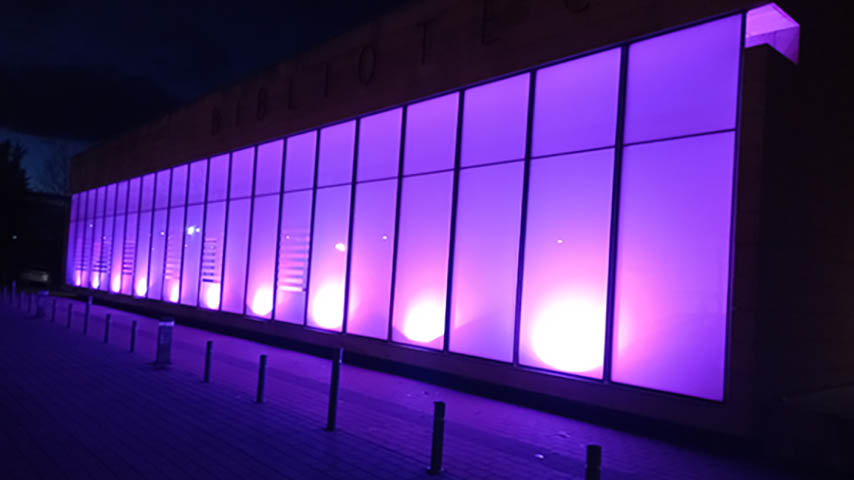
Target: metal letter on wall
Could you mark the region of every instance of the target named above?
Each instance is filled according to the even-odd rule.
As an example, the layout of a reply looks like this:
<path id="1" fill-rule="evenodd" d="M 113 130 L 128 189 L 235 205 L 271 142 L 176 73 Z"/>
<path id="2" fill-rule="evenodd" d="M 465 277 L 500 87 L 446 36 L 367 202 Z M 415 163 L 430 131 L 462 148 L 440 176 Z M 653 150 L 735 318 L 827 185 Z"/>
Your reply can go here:
<path id="1" fill-rule="evenodd" d="M 267 89 L 264 87 L 260 87 L 257 93 L 256 110 L 256 119 L 260 121 L 266 117 L 267 111 Z"/>
<path id="2" fill-rule="evenodd" d="M 222 121 L 221 113 L 219 108 L 215 107 L 212 111 L 211 116 L 211 135 L 217 135 L 221 131 Z"/>
<path id="3" fill-rule="evenodd" d="M 358 61 L 358 81 L 364 85 L 370 84 L 374 77 L 376 61 L 376 55 L 374 47 L 371 45 L 367 45 L 361 49 Z"/>

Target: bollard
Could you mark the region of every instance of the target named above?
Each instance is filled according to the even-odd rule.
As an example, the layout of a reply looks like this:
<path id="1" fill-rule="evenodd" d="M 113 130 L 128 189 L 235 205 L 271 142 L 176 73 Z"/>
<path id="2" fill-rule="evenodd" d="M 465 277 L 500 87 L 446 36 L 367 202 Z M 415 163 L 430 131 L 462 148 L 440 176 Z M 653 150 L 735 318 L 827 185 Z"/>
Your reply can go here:
<path id="1" fill-rule="evenodd" d="M 17 286 L 16 281 L 12 280 L 10 304 L 14 307 L 14 302 L 16 298 L 17 292 Z"/>
<path id="2" fill-rule="evenodd" d="M 130 345 L 129 350 L 132 354 L 133 353 L 135 348 L 135 341 L 137 325 L 137 321 L 133 319 L 131 326 L 130 341 Z"/>
<path id="3" fill-rule="evenodd" d="M 435 401 L 434 406 L 433 435 L 432 440 L 430 465 L 426 473 L 432 475 L 438 475 L 443 470 L 442 466 L 443 452 L 444 433 L 445 403 L 441 401 Z"/>
<path id="4" fill-rule="evenodd" d="M 38 318 L 42 318 L 45 316 L 44 299 L 43 299 L 41 294 L 39 294 L 36 298 L 36 317 Z"/>
<path id="5" fill-rule="evenodd" d="M 338 393 L 339 387 L 340 368 L 343 355 L 343 348 L 338 348 L 332 360 L 332 367 L 330 385 L 328 412 L 327 423 L 325 430 L 329 432 L 333 432 L 336 426 L 337 408 Z"/>
<path id="6" fill-rule="evenodd" d="M 111 314 L 107 313 L 105 317 L 104 337 L 103 342 L 103 343 L 108 344 L 109 342 L 109 337 L 111 318 Z"/>
<path id="7" fill-rule="evenodd" d="M 33 313 L 33 297 L 32 293 L 27 293 L 27 305 L 26 314 L 28 314 L 29 315 Z"/>
<path id="8" fill-rule="evenodd" d="M 211 362 L 212 348 L 212 341 L 208 340 L 206 343 L 206 350 L 204 368 L 204 372 L 203 379 L 204 383 L 210 383 Z"/>
<path id="9" fill-rule="evenodd" d="M 88 331 L 88 326 L 90 314 L 92 303 L 92 296 L 88 296 L 85 307 L 84 317 L 83 330 L 83 334 L 86 335 Z"/>
<path id="10" fill-rule="evenodd" d="M 66 328 L 70 328 L 71 327 L 72 317 L 73 304 L 69 302 L 67 310 L 67 323 Z"/>
<path id="11" fill-rule="evenodd" d="M 56 319 L 56 309 L 57 303 L 55 298 L 52 299 L 51 319 L 51 323 L 55 323 Z"/>
<path id="12" fill-rule="evenodd" d="M 157 344 L 157 349 L 156 358 L 154 363 L 155 367 L 164 368 L 170 364 L 171 364 L 171 346 L 174 324 L 174 320 L 170 317 L 164 317 L 159 323 L 158 327 Z"/>
<path id="13" fill-rule="evenodd" d="M 600 445 L 588 445 L 586 451 L 586 463 L 585 480 L 600 480 L 601 476 L 601 466 L 602 450 Z"/>
<path id="14" fill-rule="evenodd" d="M 256 395 L 256 403 L 262 404 L 263 400 L 265 381 L 265 375 L 267 359 L 266 355 L 262 354 L 260 358 L 257 390 Z"/>

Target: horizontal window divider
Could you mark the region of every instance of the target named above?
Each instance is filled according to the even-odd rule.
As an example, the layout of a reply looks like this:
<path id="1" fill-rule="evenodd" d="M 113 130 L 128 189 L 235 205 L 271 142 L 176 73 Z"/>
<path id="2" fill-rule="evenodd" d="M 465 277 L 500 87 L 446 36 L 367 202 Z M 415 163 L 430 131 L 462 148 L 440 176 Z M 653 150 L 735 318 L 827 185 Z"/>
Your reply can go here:
<path id="1" fill-rule="evenodd" d="M 373 183 L 392 180 L 395 180 L 399 177 L 396 175 L 394 176 L 368 179 L 364 180 L 357 180 L 356 185 L 362 184 Z"/>
<path id="2" fill-rule="evenodd" d="M 460 170 L 465 170 L 478 168 L 485 167 L 500 165 L 509 164 L 517 162 L 523 162 L 525 157 L 521 158 L 506 160 L 485 163 L 481 163 L 473 165 L 460 166 Z"/>
<path id="3" fill-rule="evenodd" d="M 546 154 L 531 157 L 532 160 L 544 159 L 556 157 L 561 156 L 574 155 L 614 149 L 617 147 L 614 145 L 609 145 L 607 146 L 603 146 L 577 150 Z"/>
<path id="4" fill-rule="evenodd" d="M 706 136 L 724 133 L 735 132 L 736 128 L 734 126 L 733 128 L 716 130 L 703 132 L 669 137 L 657 139 L 639 141 L 628 143 L 624 143 L 623 147 L 648 144 L 676 140 L 698 137 Z"/>
<path id="5" fill-rule="evenodd" d="M 420 172 L 402 175 L 403 178 L 415 177 L 435 174 L 440 173 L 444 173 L 453 172 L 455 168 L 451 167 L 446 169 L 434 170 L 426 172 Z"/>

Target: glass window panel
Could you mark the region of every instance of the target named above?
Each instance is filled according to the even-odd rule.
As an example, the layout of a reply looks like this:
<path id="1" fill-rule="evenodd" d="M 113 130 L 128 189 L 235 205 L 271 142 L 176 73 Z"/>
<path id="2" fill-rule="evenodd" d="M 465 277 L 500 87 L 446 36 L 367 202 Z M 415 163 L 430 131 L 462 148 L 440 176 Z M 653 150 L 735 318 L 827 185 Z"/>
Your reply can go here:
<path id="1" fill-rule="evenodd" d="M 109 216 L 115 214 L 115 205 L 117 185 L 115 184 L 111 184 L 107 186 L 106 191 L 104 216 Z"/>
<path id="2" fill-rule="evenodd" d="M 228 189 L 228 183 L 230 158 L 228 154 L 216 156 L 211 158 L 209 168 L 210 168 L 208 185 L 207 202 L 219 201 L 227 199 Z"/>
<path id="3" fill-rule="evenodd" d="M 230 200 L 228 207 L 224 267 L 224 273 L 222 303 L 222 310 L 234 313 L 243 313 L 243 301 L 245 292 L 247 265 L 249 227 L 251 198 L 245 198 L 237 200 Z"/>
<path id="4" fill-rule="evenodd" d="M 189 171 L 190 178 L 189 180 L 187 202 L 189 204 L 197 204 L 205 202 L 206 181 L 208 164 L 207 160 L 200 160 L 190 164 Z"/>
<path id="5" fill-rule="evenodd" d="M 200 292 L 200 306 L 217 311 L 220 307 L 222 291 L 221 285 L 222 281 L 222 266 L 224 242 L 226 202 L 214 202 L 208 204 L 206 208 L 206 215 L 203 232 L 204 238 L 201 266 Z"/>
<path id="6" fill-rule="evenodd" d="M 140 211 L 153 210 L 153 205 L 155 178 L 155 174 L 149 174 L 142 177 L 141 195 L 140 206 Z"/>
<path id="7" fill-rule="evenodd" d="M 76 232 L 77 226 L 78 210 L 80 202 L 80 194 L 72 194 L 69 215 L 69 222 L 67 238 L 65 270 L 65 283 L 68 285 L 74 285 L 76 275 L 75 274 Z"/>
<path id="8" fill-rule="evenodd" d="M 141 200 L 140 196 L 141 192 L 142 179 L 138 176 L 137 178 L 131 179 L 129 183 L 128 204 L 128 213 L 137 212 L 139 211 Z"/>
<path id="9" fill-rule="evenodd" d="M 89 287 L 93 289 L 99 289 L 103 280 L 104 268 L 101 255 L 103 239 L 102 233 L 103 225 L 103 218 L 99 216 L 92 220 L 93 228 L 92 256 L 91 260 L 90 281 Z"/>
<path id="10" fill-rule="evenodd" d="M 281 172 L 283 147 L 284 143 L 282 139 L 258 146 L 256 165 L 255 186 L 254 194 L 256 196 L 279 192 L 281 185 Z"/>
<path id="11" fill-rule="evenodd" d="M 163 299 L 173 303 L 177 303 L 180 297 L 181 277 L 181 265 L 183 248 L 184 228 L 184 206 L 177 206 L 169 209 L 167 234 L 166 237 L 166 254 L 164 272 Z"/>
<path id="12" fill-rule="evenodd" d="M 734 134 L 730 132 L 626 147 L 624 154 L 621 190 L 614 329 L 613 380 L 619 382 L 715 400 L 722 400 L 725 357 Z"/>
<path id="13" fill-rule="evenodd" d="M 116 214 L 122 214 L 127 212 L 128 188 L 128 181 L 124 181 L 119 183 L 117 187 L 116 206 Z"/>
<path id="14" fill-rule="evenodd" d="M 447 273 L 453 181 L 453 172 L 444 172 L 434 174 L 404 178 L 402 184 L 395 286 L 392 339 L 399 342 L 441 349 L 443 345 L 448 274 Z"/>
<path id="15" fill-rule="evenodd" d="M 420 102 L 407 106 L 406 138 L 404 148 L 405 155 L 404 174 L 421 173 L 454 168 L 456 148 L 456 137 L 459 101 L 459 93 L 454 93 Z"/>
<path id="16" fill-rule="evenodd" d="M 355 128 L 356 121 L 349 121 L 321 129 L 320 134 L 320 147 L 318 165 L 318 186 L 336 185 L 350 183 L 352 176 Z"/>
<path id="17" fill-rule="evenodd" d="M 462 140 L 461 149 L 461 165 L 466 166 L 524 158 L 527 128 L 528 95 L 530 87 L 530 74 L 526 73 L 465 90 L 464 98 Z"/>
<path id="18" fill-rule="evenodd" d="M 276 251 L 276 243 L 280 200 L 277 194 L 255 197 L 253 206 L 252 227 L 246 304 L 247 312 L 252 315 L 264 318 L 270 318 L 273 307 L 273 287 Z M 261 157 L 261 151 L 259 147 L 259 161 Z"/>
<path id="19" fill-rule="evenodd" d="M 186 214 L 183 261 L 180 296 L 182 304 L 194 306 L 198 304 L 198 294 L 202 241 L 202 233 L 204 206 L 197 204 L 188 206 Z"/>
<path id="20" fill-rule="evenodd" d="M 231 172 L 229 196 L 230 199 L 243 198 L 250 197 L 252 193 L 252 188 L 254 164 L 255 150 L 253 146 L 245 149 L 233 152 L 231 160 Z"/>
<path id="21" fill-rule="evenodd" d="M 285 190 L 287 191 L 310 188 L 313 187 L 316 158 L 316 141 L 317 131 L 315 130 L 309 132 L 287 138 L 287 149 L 285 163 Z"/>
<path id="22" fill-rule="evenodd" d="M 608 276 L 614 149 L 535 159 L 531 163 L 524 263 L 519 355 L 520 364 L 600 378 L 604 356 L 606 297 Z"/>
<path id="23" fill-rule="evenodd" d="M 148 267 L 151 242 L 152 211 L 142 211 L 139 215 L 139 221 L 136 246 L 137 247 L 134 271 L 134 295 L 140 297 L 145 297 L 148 292 Z"/>
<path id="24" fill-rule="evenodd" d="M 121 286 L 123 278 L 122 271 L 122 255 L 125 242 L 125 233 L 127 214 L 119 214 L 114 217 L 114 222 L 113 245 L 111 257 L 111 268 L 110 291 L 117 294 L 121 291 Z"/>
<path id="25" fill-rule="evenodd" d="M 309 309 L 306 324 L 325 329 L 341 331 L 344 309 L 344 285 L 347 261 L 347 252 L 351 186 L 340 186 L 316 190 L 316 209 L 314 217 L 310 267 Z"/>
<path id="26" fill-rule="evenodd" d="M 171 182 L 171 170 L 158 171 L 156 175 L 156 182 L 154 194 L 155 196 L 155 203 L 154 208 L 156 209 L 169 207 L 168 206 Z"/>
<path id="27" fill-rule="evenodd" d="M 632 44 L 629 51 L 625 128 L 625 142 L 633 142 L 735 128 L 741 36 L 741 15 L 706 23 Z"/>
<path id="28" fill-rule="evenodd" d="M 519 234 L 521 218 L 522 182 L 524 167 L 523 161 L 499 165 L 461 170 L 460 175 L 452 290 L 450 349 L 455 352 L 504 361 L 513 361 L 516 286 L 518 271 Z"/>
<path id="29" fill-rule="evenodd" d="M 297 192 L 285 193 L 282 197 L 282 222 L 280 234 L 280 248 L 278 258 L 278 271 L 275 315 L 274 319 L 294 323 L 302 324 L 305 318 L 306 282 L 311 231 L 312 193 L 309 189 Z"/>
<path id="30" fill-rule="evenodd" d="M 360 120 L 357 177 L 358 181 L 393 177 L 397 175 L 399 161 L 400 139 L 402 115 L 402 108 L 396 109 L 365 117 Z"/>
<path id="31" fill-rule="evenodd" d="M 532 140 L 532 155 L 537 156 L 569 152 L 615 145 L 621 50 L 613 49 L 537 70 Z"/>
<path id="32" fill-rule="evenodd" d="M 125 295 L 130 295 L 135 293 L 134 271 L 135 265 L 136 249 L 139 232 L 139 217 L 137 212 L 139 211 L 141 188 L 141 178 L 135 178 L 130 180 L 128 190 L 128 214 L 126 222 L 126 230 L 122 254 L 122 278 L 121 293 Z"/>
<path id="33" fill-rule="evenodd" d="M 94 216 L 96 204 L 96 198 L 97 190 L 93 189 L 88 191 L 87 198 L 87 204 L 85 214 L 84 243 L 82 249 L 82 286 L 89 287 L 90 285 L 89 275 L 92 267 L 91 263 L 92 259 L 92 254 L 94 239 Z"/>
<path id="34" fill-rule="evenodd" d="M 153 225 L 151 241 L 151 249 L 149 263 L 148 290 L 147 298 L 159 300 L 162 298 L 163 280 L 165 253 L 168 209 L 156 209 L 153 215 Z"/>
<path id="35" fill-rule="evenodd" d="M 391 274 L 393 251 L 397 179 L 357 184 L 356 191 L 350 276 L 347 332 L 382 339 L 387 338 L 390 303 Z"/>
<path id="36" fill-rule="evenodd" d="M 172 169 L 170 200 L 169 206 L 172 207 L 184 205 L 186 198 L 187 187 L 188 165 L 181 165 Z"/>

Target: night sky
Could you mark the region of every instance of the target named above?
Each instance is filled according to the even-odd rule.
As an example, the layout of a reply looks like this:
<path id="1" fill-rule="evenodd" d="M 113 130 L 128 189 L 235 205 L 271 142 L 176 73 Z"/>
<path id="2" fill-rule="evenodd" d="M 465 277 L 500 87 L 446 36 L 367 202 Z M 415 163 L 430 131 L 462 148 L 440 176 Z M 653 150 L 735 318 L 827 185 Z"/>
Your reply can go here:
<path id="1" fill-rule="evenodd" d="M 72 155 L 101 140 L 218 89 L 372 19 L 408 0 L 384 0 L 287 2 L 170 2 L 128 1 L 78 2 L 55 0 L 34 0 L 4 5 L 0 19 L 0 117 L 0 141 L 9 138 L 19 141 L 29 150 L 24 163 L 31 178 L 31 186 L 38 190 L 45 174 L 44 164 L 61 155 Z"/>

